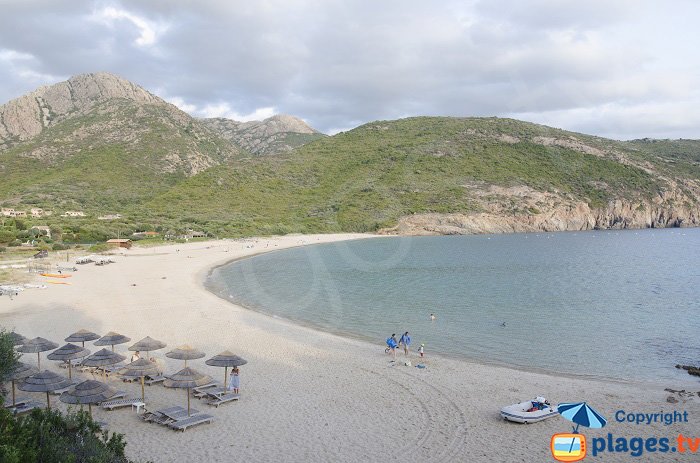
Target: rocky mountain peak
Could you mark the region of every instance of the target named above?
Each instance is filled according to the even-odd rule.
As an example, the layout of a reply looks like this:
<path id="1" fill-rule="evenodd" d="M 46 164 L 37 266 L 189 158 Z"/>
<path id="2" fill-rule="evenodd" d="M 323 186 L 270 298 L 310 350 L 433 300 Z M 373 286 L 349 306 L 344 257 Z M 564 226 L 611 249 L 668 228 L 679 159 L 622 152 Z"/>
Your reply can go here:
<path id="1" fill-rule="evenodd" d="M 102 72 L 73 76 L 69 80 L 52 85 L 41 87 L 32 92 L 10 101 L 0 106 L 0 149 L 6 148 L 16 143 L 33 138 L 47 128 L 71 116 L 84 114 L 97 104 L 112 99 L 128 99 L 138 103 L 157 104 L 168 104 L 141 87 L 113 74 Z"/>

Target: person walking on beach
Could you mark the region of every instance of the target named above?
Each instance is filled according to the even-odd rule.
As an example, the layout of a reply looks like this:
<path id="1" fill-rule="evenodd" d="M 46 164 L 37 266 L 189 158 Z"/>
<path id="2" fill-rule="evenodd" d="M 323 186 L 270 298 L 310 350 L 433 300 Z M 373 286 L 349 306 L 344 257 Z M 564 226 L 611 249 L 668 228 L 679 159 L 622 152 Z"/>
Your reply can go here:
<path id="1" fill-rule="evenodd" d="M 404 348 L 405 356 L 409 356 L 409 348 L 411 341 L 411 339 L 409 335 L 409 332 L 405 332 L 401 337 L 399 341 L 399 345 L 403 344 Z"/>
<path id="2" fill-rule="evenodd" d="M 424 356 L 424 344 L 422 343 L 418 349 L 418 352 L 421 358 L 425 357 Z"/>

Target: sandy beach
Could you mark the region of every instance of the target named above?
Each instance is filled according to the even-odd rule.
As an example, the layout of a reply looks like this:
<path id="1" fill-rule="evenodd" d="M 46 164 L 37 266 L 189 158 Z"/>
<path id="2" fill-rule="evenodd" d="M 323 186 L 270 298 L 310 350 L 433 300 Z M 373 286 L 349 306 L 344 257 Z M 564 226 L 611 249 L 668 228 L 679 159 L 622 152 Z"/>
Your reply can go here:
<path id="1" fill-rule="evenodd" d="M 152 248 L 135 248 L 114 256 L 115 263 L 104 266 L 84 265 L 69 279 L 70 285 L 51 285 L 46 289 L 28 289 L 12 300 L 0 296 L 0 325 L 29 337 L 41 336 L 63 345 L 65 337 L 83 327 L 101 334 L 114 330 L 136 341 L 148 335 L 169 345 L 153 354 L 166 361 L 167 372 L 179 371 L 183 362 L 165 358 L 165 352 L 186 343 L 207 353 L 205 359 L 191 361 L 188 365 L 222 382 L 223 369 L 206 366 L 203 360 L 228 349 L 249 361 L 241 370 L 242 400 L 215 408 L 193 398 L 193 407 L 215 416 L 215 421 L 180 433 L 140 420 L 130 408 L 109 412 L 95 409 L 95 418 L 108 423 L 109 430 L 126 434 L 128 456 L 139 461 L 170 462 L 290 461 L 299 462 L 462 461 L 553 462 L 548 445 L 552 434 L 571 431 L 570 423 L 559 416 L 530 426 L 504 422 L 499 415 L 500 407 L 543 395 L 554 403 L 586 401 L 610 421 L 606 428 L 583 431 L 589 440 L 598 437 L 669 437 L 673 443 L 679 434 L 700 438 L 700 396 L 686 397 L 663 389 L 700 391 L 700 383 L 691 377 L 673 384 L 608 381 L 545 374 L 440 357 L 428 352 L 423 370 L 403 365 L 403 354 L 398 354 L 396 367 L 391 365 L 380 338 L 374 344 L 318 331 L 239 307 L 208 292 L 202 284 L 211 268 L 240 257 L 294 246 L 371 237 L 366 235 L 343 234 L 275 237 L 234 241 L 201 242 Z M 614 421 L 618 409 L 630 413 L 688 412 L 688 423 L 638 425 Z M 147 408 L 153 410 L 173 405 L 186 405 L 185 391 L 156 385 L 146 388 Z M 695 461 L 700 453 L 645 453 L 635 461 Z M 140 386 L 111 379 L 111 383 L 135 397 L 140 395 Z M 630 461 L 630 453 L 600 453 L 601 461 Z M 42 355 L 42 365 L 66 373 Z M 21 361 L 35 365 L 36 356 L 26 353 Z M 115 347 L 124 354 L 128 344 Z"/>

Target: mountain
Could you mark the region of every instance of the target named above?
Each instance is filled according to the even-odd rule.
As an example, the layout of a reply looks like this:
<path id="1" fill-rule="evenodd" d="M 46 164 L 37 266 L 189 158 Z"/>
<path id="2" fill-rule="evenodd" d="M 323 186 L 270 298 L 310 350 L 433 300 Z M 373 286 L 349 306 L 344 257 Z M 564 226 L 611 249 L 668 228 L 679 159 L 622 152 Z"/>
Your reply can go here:
<path id="1" fill-rule="evenodd" d="M 409 234 L 440 234 L 691 226 L 700 226 L 700 153 L 697 142 L 658 141 L 653 143 L 620 142 L 509 119 L 420 117 L 393 121 L 377 121 L 304 146 L 287 155 L 257 158 L 209 169 L 148 202 L 150 208 L 172 216 L 187 209 L 187 220 L 205 225 L 220 234 L 362 231 Z M 216 203 L 206 200 L 216 190 Z"/>
<path id="2" fill-rule="evenodd" d="M 298 119 L 281 115 L 258 122 L 243 123 L 221 119 L 198 120 L 134 84 L 106 73 L 80 75 L 13 100 L 0 107 L 0 206 L 29 210 L 31 206 L 59 212 L 69 209 L 85 210 L 88 219 L 42 218 L 39 222 L 69 230 L 75 239 L 115 235 L 137 229 L 184 230 L 190 228 L 225 236 L 302 232 L 369 231 L 406 234 L 441 234 L 691 226 L 700 226 L 700 140 L 640 140 L 621 142 L 510 119 L 419 117 L 390 121 L 376 121 L 327 138 Z M 96 216 L 120 213 L 119 229 L 94 220 Z"/>
<path id="3" fill-rule="evenodd" d="M 99 73 L 78 76 L 13 100 L 0 107 L 0 145 L 4 148 L 0 153 L 0 173 L 5 174 L 0 186 L 0 198 L 11 204 L 35 204 L 50 207 L 121 210 L 170 187 L 183 179 L 216 165 L 227 162 L 242 154 L 239 149 L 214 134 L 196 119 L 138 86 L 111 74 Z"/>
<path id="4" fill-rule="evenodd" d="M 258 155 L 277 154 L 291 151 L 296 148 L 317 139 L 325 137 L 325 135 L 312 128 L 301 119 L 287 115 L 276 115 L 262 121 L 240 122 L 223 118 L 201 119 L 203 124 L 223 138 L 230 141 L 242 149 L 252 154 Z"/>

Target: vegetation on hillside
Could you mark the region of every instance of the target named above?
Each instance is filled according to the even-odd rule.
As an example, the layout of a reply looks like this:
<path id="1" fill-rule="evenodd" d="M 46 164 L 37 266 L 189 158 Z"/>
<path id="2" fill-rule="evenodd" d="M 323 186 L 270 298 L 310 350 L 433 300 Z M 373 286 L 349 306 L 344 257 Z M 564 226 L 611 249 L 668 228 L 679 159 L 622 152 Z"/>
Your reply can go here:
<path id="1" fill-rule="evenodd" d="M 172 151 L 180 156 L 193 146 L 213 157 L 225 151 L 221 140 L 187 136 L 187 129 L 169 120 L 167 114 L 151 109 L 143 110 L 125 104 L 121 111 L 88 115 L 59 124 L 29 143 L 0 154 L 0 172 L 12 172 L 7 182 L 0 183 L 0 205 L 36 205 L 46 208 L 80 208 L 92 215 L 85 219 L 47 218 L 27 220 L 62 229 L 64 241 L 84 242 L 128 235 L 134 231 L 154 230 L 168 234 L 180 234 L 190 228 L 218 236 L 235 236 L 304 232 L 371 231 L 394 225 L 400 216 L 428 212 L 446 213 L 479 211 L 482 205 L 474 195 L 492 185 L 507 187 L 524 186 L 602 208 L 612 199 L 640 200 L 655 197 L 668 186 L 668 178 L 700 179 L 697 141 L 650 141 L 618 142 L 510 119 L 418 117 L 394 121 L 376 121 L 334 136 L 318 139 L 284 155 L 253 157 L 243 155 L 217 158 L 221 163 L 190 177 L 183 170 L 163 171 Z M 149 129 L 129 140 L 79 139 L 72 135 L 86 128 L 121 119 L 132 119 Z M 27 155 L 48 148 L 61 153 L 63 139 L 69 140 L 71 156 L 37 160 Z M 119 212 L 125 218 L 108 222 L 95 221 L 96 215 Z"/>

